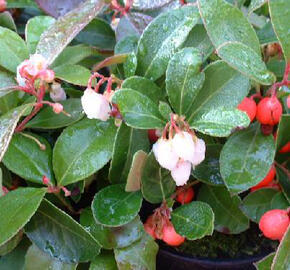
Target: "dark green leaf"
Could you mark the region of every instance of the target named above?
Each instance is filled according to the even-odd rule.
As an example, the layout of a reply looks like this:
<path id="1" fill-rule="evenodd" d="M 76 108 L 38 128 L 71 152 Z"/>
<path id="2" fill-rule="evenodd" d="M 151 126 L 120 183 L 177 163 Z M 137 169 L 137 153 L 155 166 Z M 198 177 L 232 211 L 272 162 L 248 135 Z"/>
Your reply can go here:
<path id="1" fill-rule="evenodd" d="M 285 196 L 289 203 L 290 203 L 290 184 L 289 177 L 290 179 L 289 173 L 286 169 L 276 166 L 276 175 L 279 183 L 282 188 L 282 190 Z"/>
<path id="2" fill-rule="evenodd" d="M 214 227 L 214 213 L 208 204 L 203 202 L 195 201 L 188 204 L 183 205 L 175 209 L 171 214 L 172 222 L 177 233 L 185 237 L 190 240 L 194 240 L 199 239 L 207 235 L 212 235 Z"/>
<path id="3" fill-rule="evenodd" d="M 136 73 L 152 80 L 156 80 L 163 75 L 166 69 L 168 62 L 172 56 L 182 45 L 190 31 L 197 22 L 199 18 L 198 10 L 194 7 L 190 6 L 186 6 L 179 9 L 172 10 L 164 13 L 157 17 L 145 30 L 140 39 L 138 46 L 138 51 L 137 55 L 138 59 L 138 64 Z"/>
<path id="4" fill-rule="evenodd" d="M 10 92 L 11 90 L 17 86 L 17 83 L 15 79 L 15 74 L 12 73 L 8 71 L 3 68 L 0 67 L 0 97 L 4 96 L 5 94 Z"/>
<path id="5" fill-rule="evenodd" d="M 52 160 L 52 152 L 51 147 L 47 141 L 43 138 L 35 134 L 29 133 L 28 135 L 36 138 L 39 142 L 45 146 L 45 150 L 42 150 L 38 144 L 33 140 L 20 133 L 14 134 L 7 150 L 3 158 L 3 162 L 7 168 L 16 174 L 29 181 L 37 183 L 42 185 L 42 177 L 45 176 L 53 181 Z"/>
<path id="6" fill-rule="evenodd" d="M 112 155 L 113 145 L 116 128 L 113 121 L 104 122 L 96 120 L 83 119 L 75 124 L 66 128 L 58 138 L 53 151 L 53 167 L 58 184 L 59 185 L 65 185 L 73 183 L 83 179 L 89 176 L 104 166 L 110 159 Z"/>
<path id="7" fill-rule="evenodd" d="M 286 198 L 282 192 L 278 192 L 280 193 L 275 194 L 272 199 L 271 202 L 271 209 L 286 209 L 290 206 L 289 203 Z"/>
<path id="8" fill-rule="evenodd" d="M 37 8 L 37 6 L 34 0 L 6 0 L 7 4 L 7 8 L 27 8 L 32 7 Z"/>
<path id="9" fill-rule="evenodd" d="M 166 88 L 170 103 L 173 108 L 177 114 L 182 115 L 187 115 L 188 110 L 191 114 L 191 108 L 192 104 L 198 93 L 201 89 L 204 82 L 205 75 L 202 71 L 200 74 L 200 67 L 202 63 L 202 55 L 197 49 L 193 48 L 185 48 L 173 55 L 169 62 L 166 73 Z"/>
<path id="10" fill-rule="evenodd" d="M 22 227 L 27 223 L 36 211 L 46 192 L 45 189 L 34 188 L 30 188 L 19 188 L 16 190 L 10 192 L 4 196 L 0 197 L 0 217 L 1 215 L 0 224 L 0 246 L 10 240 L 13 236 L 17 234 Z"/>
<path id="11" fill-rule="evenodd" d="M 89 270 L 118 270 L 116 262 L 114 256 L 115 255 L 110 252 L 101 251 L 103 252 L 100 254 L 91 262 Z"/>
<path id="12" fill-rule="evenodd" d="M 68 215 L 56 207 L 45 199 L 41 204 L 38 210 L 26 226 L 25 231 L 31 241 L 44 252 L 57 259 L 67 263 L 85 262 L 94 259 L 98 254 L 100 250 L 100 244 L 79 224 Z"/>
<path id="13" fill-rule="evenodd" d="M 130 168 L 133 159 L 133 155 L 139 150 L 144 150 L 146 153 L 149 149 L 149 144 L 147 131 L 139 130 L 131 128 L 122 123 L 117 132 L 115 139 L 111 164 L 109 174 L 109 178 L 112 183 L 122 183 L 126 182 Z"/>
<path id="14" fill-rule="evenodd" d="M 264 4 L 268 1 L 266 0 L 251 0 L 251 1 L 248 12 L 251 13 L 262 6 Z"/>
<path id="15" fill-rule="evenodd" d="M 165 124 L 165 122 L 159 112 L 157 104 L 146 96 L 136 91 L 129 89 L 123 89 L 116 92 L 113 97 L 113 102 L 117 104 L 126 123 L 134 128 L 146 129 L 163 128 Z"/>
<path id="16" fill-rule="evenodd" d="M 264 136 L 260 130 L 260 126 L 256 124 L 248 128 L 248 129 L 237 132 L 231 136 L 224 146 L 220 156 L 220 171 L 226 185 L 231 193 L 238 193 L 244 191 L 260 182 L 267 174 L 274 160 L 275 152 L 275 148 L 274 141 L 272 136 Z"/>
<path id="17" fill-rule="evenodd" d="M 289 132 L 290 128 L 290 115 L 284 114 L 281 118 L 279 124 L 277 134 L 276 145 L 276 149 L 279 150 L 290 141 L 290 136 Z"/>
<path id="18" fill-rule="evenodd" d="M 255 263 L 254 264 L 257 270 L 270 270 L 271 268 L 272 262 L 275 255 L 275 253 L 273 253 L 269 254 L 269 255 L 265 257 L 261 260 Z"/>
<path id="19" fill-rule="evenodd" d="M 163 201 L 169 197 L 175 190 L 176 186 L 174 180 L 173 180 L 169 171 L 161 168 L 159 164 L 156 160 L 152 151 L 148 156 L 144 167 L 142 172 L 141 181 L 142 185 L 141 185 L 143 197 L 151 203 L 159 203 Z"/>
<path id="20" fill-rule="evenodd" d="M 12 30 L 16 32 L 17 30 L 14 20 L 10 12 L 6 11 L 5 11 L 0 14 L 0 26 L 11 29 Z"/>
<path id="21" fill-rule="evenodd" d="M 137 37 L 133 35 L 130 35 L 120 40 L 116 45 L 114 49 L 116 55 L 117 54 L 123 54 L 127 53 L 136 52 L 137 48 L 138 41 L 138 37 Z"/>
<path id="22" fill-rule="evenodd" d="M 241 206 L 242 211 L 253 221 L 257 223 L 261 220 L 260 219 L 264 213 L 270 210 L 271 210 L 271 201 L 273 198 L 278 192 L 277 190 L 269 188 L 262 188 L 248 194 L 243 200 L 243 202 Z"/>
<path id="23" fill-rule="evenodd" d="M 23 235 L 23 231 L 21 229 L 17 234 L 4 244 L 0 246 L 0 256 L 3 256 L 13 251 L 17 246 L 22 239 Z M 2 196 L 3 194 L 1 195 L 1 190 L 0 192 L 0 196 Z M 0 187 L 1 189 L 1 184 Z"/>
<path id="24" fill-rule="evenodd" d="M 164 117 L 163 118 L 168 120 L 169 122 L 170 118 L 171 114 L 172 114 L 172 110 L 168 103 L 160 101 L 159 104 L 159 108 L 158 106 L 160 114 Z"/>
<path id="25" fill-rule="evenodd" d="M 220 173 L 220 169 L 219 160 L 220 154 L 222 147 L 222 145 L 218 144 L 214 144 L 210 145 L 206 145 L 206 155 L 204 161 L 193 170 L 192 173 L 193 176 L 200 181 L 210 185 L 224 185 L 224 183 Z"/>
<path id="26" fill-rule="evenodd" d="M 257 35 L 261 44 L 261 45 L 270 44 L 268 43 L 278 42 L 277 37 L 273 29 L 273 27 L 271 21 L 269 21 L 269 22 L 265 24 L 263 28 L 262 28 L 257 31 Z"/>
<path id="27" fill-rule="evenodd" d="M 30 121 L 29 120 L 28 124 L 25 126 L 30 128 L 51 129 L 61 128 L 67 126 L 68 126 L 79 120 L 83 117 L 82 108 L 80 100 L 81 99 L 71 98 L 64 101 L 60 102 L 62 104 L 64 109 L 66 113 L 70 114 L 70 116 L 69 116 L 65 114 L 58 114 L 54 113 L 52 108 L 49 106 L 44 109 L 40 112 Z"/>
<path id="28" fill-rule="evenodd" d="M 282 78 L 284 74 L 285 66 L 285 60 L 276 59 L 272 58 L 266 64 L 268 69 L 275 74 L 276 77 Z"/>
<path id="29" fill-rule="evenodd" d="M 19 64 L 23 61 L 28 58 L 29 55 L 28 50 L 24 41 L 20 36 L 13 31 L 6 28 L 4 28 L 0 26 L 0 55 L 1 53 L 0 61 L 0 65 L 10 71 L 16 73 L 16 69 Z"/>
<path id="30" fill-rule="evenodd" d="M 14 90 L 9 91 L 9 90 L 4 92 L 7 93 L 3 95 L 5 96 L 0 97 L 0 114 L 4 114 L 16 107 L 17 107 L 18 104 L 20 100 L 20 96 L 21 94 L 17 91 L 12 91 Z"/>
<path id="31" fill-rule="evenodd" d="M 129 54 L 124 64 L 123 63 L 124 73 L 125 77 L 127 78 L 131 76 L 134 76 L 137 66 L 137 58 L 134 52 L 133 52 Z"/>

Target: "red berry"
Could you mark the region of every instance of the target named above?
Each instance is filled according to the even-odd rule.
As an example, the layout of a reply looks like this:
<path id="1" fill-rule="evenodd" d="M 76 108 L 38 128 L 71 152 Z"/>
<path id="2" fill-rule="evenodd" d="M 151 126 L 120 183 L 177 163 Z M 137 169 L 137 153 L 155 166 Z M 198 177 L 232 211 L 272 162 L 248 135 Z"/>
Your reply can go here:
<path id="1" fill-rule="evenodd" d="M 281 148 L 279 152 L 282 153 L 289 153 L 290 151 L 290 140 L 288 143 Z"/>
<path id="2" fill-rule="evenodd" d="M 178 246 L 182 244 L 185 240 L 185 238 L 178 234 L 176 232 L 172 224 L 168 224 L 170 225 L 165 225 L 163 228 L 163 236 L 162 240 L 166 243 L 171 246 Z"/>
<path id="3" fill-rule="evenodd" d="M 156 239 L 156 235 L 155 233 L 153 220 L 153 216 L 151 216 L 153 215 L 149 216 L 144 224 L 144 229 L 152 238 Z"/>
<path id="4" fill-rule="evenodd" d="M 259 227 L 260 229 L 266 237 L 271 239 L 274 240 L 281 240 L 288 227 L 290 222 L 288 214 L 286 210 L 275 209 L 267 212 L 262 216 L 259 223 Z"/>
<path id="5" fill-rule="evenodd" d="M 247 97 L 246 96 L 240 104 L 239 104 L 237 108 L 242 111 L 246 112 L 251 122 L 255 119 L 257 107 L 255 101 Z"/>
<path id="6" fill-rule="evenodd" d="M 184 204 L 188 203 L 192 201 L 194 197 L 194 191 L 192 187 L 185 189 L 183 187 L 179 187 L 177 188 L 177 192 L 176 201 L 177 201 L 182 204 Z"/>
<path id="7" fill-rule="evenodd" d="M 252 192 L 258 189 L 268 186 L 273 180 L 276 174 L 275 167 L 272 165 L 268 173 L 263 180 L 256 185 L 251 188 L 251 190 Z"/>
<path id="8" fill-rule="evenodd" d="M 157 132 L 159 132 L 155 129 L 149 129 L 148 132 L 148 136 L 149 140 L 151 143 L 155 143 L 159 138 L 160 136 L 157 135 Z"/>
<path id="9" fill-rule="evenodd" d="M 280 102 L 277 97 L 273 96 L 271 97 L 266 97 L 262 99 L 259 103 L 257 107 L 257 112 L 256 117 L 258 121 L 262 124 L 269 125 L 274 125 L 278 123 L 282 114 L 282 106 Z"/>

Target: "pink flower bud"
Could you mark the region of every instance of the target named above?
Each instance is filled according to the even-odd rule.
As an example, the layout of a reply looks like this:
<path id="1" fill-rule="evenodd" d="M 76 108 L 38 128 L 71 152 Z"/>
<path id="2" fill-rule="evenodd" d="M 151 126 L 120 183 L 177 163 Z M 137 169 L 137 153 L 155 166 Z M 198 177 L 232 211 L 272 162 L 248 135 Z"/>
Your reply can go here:
<path id="1" fill-rule="evenodd" d="M 61 101 L 66 100 L 66 94 L 64 90 L 61 86 L 61 84 L 54 82 L 51 86 L 50 97 L 54 102 L 58 102 Z"/>
<path id="2" fill-rule="evenodd" d="M 44 176 L 43 175 L 42 180 L 43 184 L 48 186 L 49 184 L 50 186 L 50 179 L 48 177 Z"/>
<path id="3" fill-rule="evenodd" d="M 6 10 L 7 4 L 5 0 L 0 0 L 0 12 L 4 12 Z"/>
<path id="4" fill-rule="evenodd" d="M 176 183 L 177 186 L 182 186 L 187 183 L 187 182 L 189 179 L 191 171 L 191 163 L 188 161 L 186 161 L 180 160 L 177 164 L 176 166 L 171 172 L 172 177 Z"/>
<path id="5" fill-rule="evenodd" d="M 61 113 L 63 110 L 63 105 L 59 103 L 54 103 L 53 106 L 53 111 L 57 114 Z"/>
<path id="6" fill-rule="evenodd" d="M 47 69 L 43 71 L 42 71 L 39 76 L 40 79 L 48 83 L 54 82 L 53 81 L 55 77 L 55 74 L 53 70 Z"/>

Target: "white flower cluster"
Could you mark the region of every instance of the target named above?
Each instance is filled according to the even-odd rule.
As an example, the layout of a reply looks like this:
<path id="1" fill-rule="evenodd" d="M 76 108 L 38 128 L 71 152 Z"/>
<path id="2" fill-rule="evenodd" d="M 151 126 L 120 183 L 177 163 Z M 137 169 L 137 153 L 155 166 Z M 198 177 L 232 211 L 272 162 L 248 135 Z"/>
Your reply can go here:
<path id="1" fill-rule="evenodd" d="M 177 133 L 176 133 L 173 139 L 168 139 L 160 138 L 153 146 L 153 152 L 157 160 L 162 167 L 167 169 L 171 171 L 171 174 L 176 183 L 177 187 L 186 184 L 190 176 L 191 166 L 193 169 L 204 160 L 206 147 L 204 141 L 194 136 L 187 132 L 182 131 Z"/>

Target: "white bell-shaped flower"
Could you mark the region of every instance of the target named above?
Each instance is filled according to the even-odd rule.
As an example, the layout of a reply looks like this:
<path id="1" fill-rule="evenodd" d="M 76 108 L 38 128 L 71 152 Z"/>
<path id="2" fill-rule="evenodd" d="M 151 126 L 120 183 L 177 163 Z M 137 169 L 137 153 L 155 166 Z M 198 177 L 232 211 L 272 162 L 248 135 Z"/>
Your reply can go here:
<path id="1" fill-rule="evenodd" d="M 89 88 L 87 88 L 84 92 L 83 96 L 81 97 L 81 101 L 83 109 L 85 113 L 89 119 L 99 119 L 103 121 L 107 121 L 110 116 L 111 108 L 109 103 L 105 97 L 101 94 L 100 94 Z"/>
<path id="2" fill-rule="evenodd" d="M 186 161 L 180 160 L 177 164 L 176 166 L 171 172 L 172 177 L 176 183 L 177 186 L 182 186 L 187 183 L 187 182 L 189 179 L 191 171 L 191 163 L 188 161 Z"/>
<path id="3" fill-rule="evenodd" d="M 193 166 L 197 166 L 199 164 L 205 159 L 205 155 L 206 147 L 205 142 L 201 139 L 197 139 L 195 143 L 195 148 L 194 157 L 192 161 Z"/>
<path id="4" fill-rule="evenodd" d="M 172 141 L 174 150 L 181 159 L 192 162 L 193 158 L 194 158 L 195 146 L 192 135 L 190 133 L 182 131 L 183 132 L 176 133 Z"/>
<path id="5" fill-rule="evenodd" d="M 66 94 L 64 90 L 61 86 L 61 84 L 54 82 L 51 86 L 50 97 L 54 102 L 58 102 L 61 101 L 66 100 Z"/>
<path id="6" fill-rule="evenodd" d="M 178 156 L 173 149 L 173 147 L 172 140 L 168 140 L 161 138 L 153 145 L 153 152 L 155 156 L 156 159 L 161 166 L 161 167 L 171 170 L 174 168 L 175 168 L 179 158 Z"/>
<path id="7" fill-rule="evenodd" d="M 26 72 L 28 72 L 31 76 L 35 76 L 40 72 L 46 70 L 48 66 L 48 64 L 46 60 L 42 55 L 38 54 L 34 54 L 30 56 L 29 60 L 29 64 L 26 68 Z"/>

